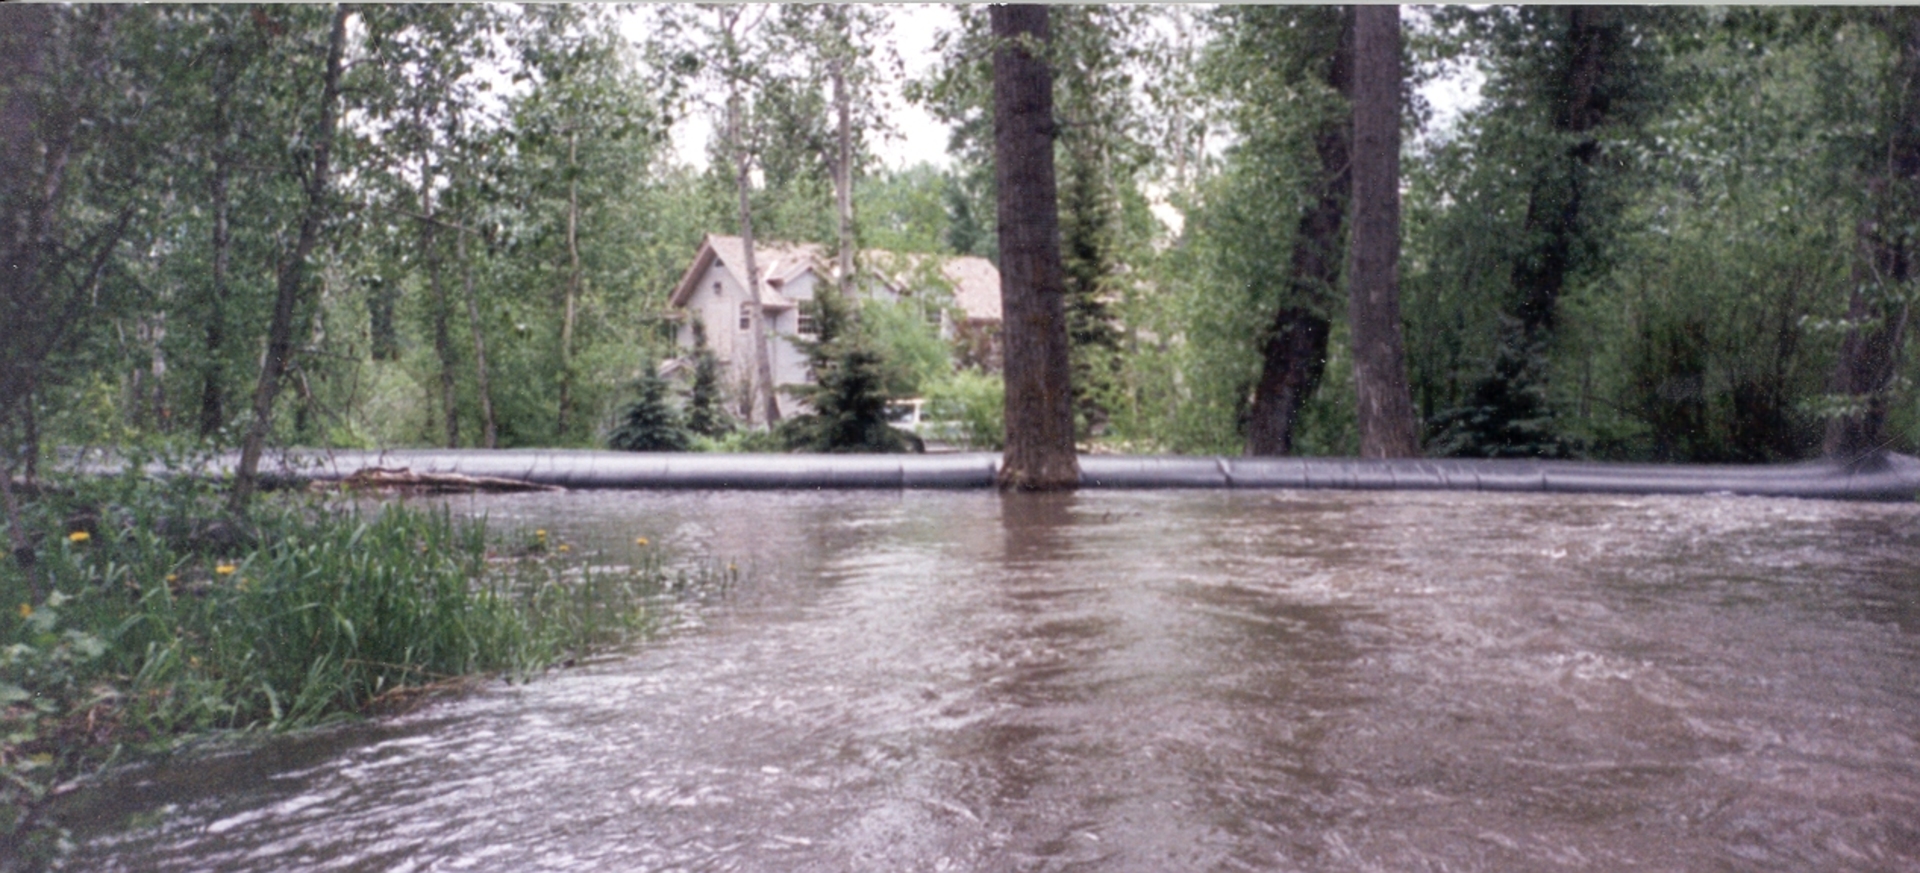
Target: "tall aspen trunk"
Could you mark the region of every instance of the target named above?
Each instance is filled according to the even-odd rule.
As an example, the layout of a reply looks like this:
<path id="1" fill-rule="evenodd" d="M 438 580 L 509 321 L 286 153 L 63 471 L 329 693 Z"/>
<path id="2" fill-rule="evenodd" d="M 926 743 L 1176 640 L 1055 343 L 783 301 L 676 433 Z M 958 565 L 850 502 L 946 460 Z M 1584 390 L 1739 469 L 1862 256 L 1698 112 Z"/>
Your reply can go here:
<path id="1" fill-rule="evenodd" d="M 1352 227 L 1349 317 L 1352 332 L 1362 458 L 1416 457 L 1419 453 L 1417 429 L 1407 380 L 1398 295 L 1399 230 L 1400 28 L 1398 6 L 1359 6 L 1355 11 L 1353 114 Z"/>
<path id="2" fill-rule="evenodd" d="M 844 299 L 851 300 L 854 293 L 854 239 L 851 167 L 852 163 L 851 96 L 847 88 L 844 55 L 833 59 L 830 73 L 833 99 L 837 117 L 837 155 L 834 167 L 834 177 L 838 228 L 838 287 Z M 844 8 L 834 7 L 844 17 Z"/>
<path id="3" fill-rule="evenodd" d="M 217 54 L 213 88 L 216 140 L 209 194 L 212 210 L 212 263 L 203 342 L 204 352 L 198 431 L 202 439 L 212 438 L 226 424 L 225 312 L 230 294 L 229 278 L 231 261 L 230 200 L 232 130 L 229 116 L 235 75 L 232 43 L 226 42 Z"/>
<path id="4" fill-rule="evenodd" d="M 744 271 L 747 285 L 750 341 L 752 345 L 754 370 L 753 391 L 760 407 L 763 421 L 770 426 L 779 422 L 780 415 L 772 370 L 770 332 L 759 297 L 760 276 L 757 265 L 750 202 L 750 157 L 744 139 L 741 99 L 736 82 L 729 100 L 729 127 L 735 159 L 739 225 L 743 244 Z M 752 404 L 749 405 L 749 419 L 751 424 Z"/>
<path id="5" fill-rule="evenodd" d="M 1318 388 L 1326 366 L 1331 314 L 1341 271 L 1340 239 L 1351 185 L 1351 114 L 1329 121 L 1316 137 L 1316 149 L 1320 162 L 1319 197 L 1301 213 L 1297 226 L 1285 298 L 1268 330 L 1262 348 L 1263 367 L 1249 416 L 1245 454 L 1255 456 L 1289 455 L 1294 451 L 1294 434 L 1300 411 Z M 1353 6 L 1341 9 L 1343 23 L 1329 63 L 1327 83 L 1350 102 L 1352 98 Z"/>
<path id="6" fill-rule="evenodd" d="M 1073 440 L 1072 393 L 1054 161 L 1055 122 L 1053 116 L 1051 73 L 1043 54 L 1049 39 L 1049 10 L 1043 5 L 995 5 L 989 9 L 993 40 L 993 100 L 998 229 L 1003 308 L 1006 445 L 998 480 L 1004 490 L 1062 490 L 1077 487 L 1079 475 Z"/>
<path id="7" fill-rule="evenodd" d="M 567 243 L 569 258 L 569 271 L 563 300 L 563 319 L 560 342 L 560 371 L 559 402 L 556 436 L 564 438 L 570 424 L 573 403 L 572 392 L 574 373 L 572 350 L 577 302 L 580 293 L 581 277 L 577 232 L 578 218 L 577 175 L 577 132 L 569 130 Z"/>
<path id="8" fill-rule="evenodd" d="M 461 263 L 465 302 L 474 347 L 476 380 L 482 415 L 482 443 L 486 449 L 497 448 L 497 428 L 491 399 L 489 378 L 482 324 L 467 246 L 468 231 L 463 228 L 458 234 L 456 240 L 456 255 Z"/>
<path id="9" fill-rule="evenodd" d="M 421 202 L 420 241 L 422 259 L 428 273 L 431 300 L 435 353 L 440 366 L 439 374 L 440 392 L 439 403 L 444 416 L 444 432 L 448 449 L 459 447 L 455 376 L 449 324 L 450 303 L 444 289 L 440 258 L 436 244 L 438 223 L 432 193 L 432 173 L 427 146 L 423 145 L 420 155 L 420 198 Z M 414 117 L 416 128 L 425 129 L 417 109 Z"/>
<path id="10" fill-rule="evenodd" d="M 201 374 L 202 386 L 198 426 L 201 439 L 212 438 L 226 423 L 225 354 L 225 310 L 230 294 L 229 276 L 231 260 L 230 203 L 229 191 L 231 163 L 223 153 L 215 158 L 210 190 L 213 216 L 212 237 L 212 264 L 208 307 L 203 340 L 205 355 Z"/>
<path id="11" fill-rule="evenodd" d="M 319 237 L 329 180 L 331 151 L 338 119 L 337 112 L 347 20 L 352 7 L 337 3 L 330 33 L 318 124 L 313 139 L 313 165 L 305 185 L 306 204 L 293 251 L 281 263 L 277 279 L 276 298 L 252 410 L 229 503 L 230 509 L 237 512 L 245 508 L 257 486 L 257 468 L 271 425 L 272 410 L 291 352 L 295 312 L 307 287 L 306 262 Z"/>

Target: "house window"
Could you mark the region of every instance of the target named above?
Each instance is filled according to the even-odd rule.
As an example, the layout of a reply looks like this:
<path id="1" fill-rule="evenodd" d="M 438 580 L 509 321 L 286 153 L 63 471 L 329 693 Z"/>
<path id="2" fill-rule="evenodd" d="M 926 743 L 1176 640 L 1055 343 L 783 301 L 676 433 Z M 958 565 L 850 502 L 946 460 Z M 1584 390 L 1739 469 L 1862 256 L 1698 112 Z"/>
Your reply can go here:
<path id="1" fill-rule="evenodd" d="M 801 335 L 810 336 L 815 334 L 815 324 L 813 315 L 805 311 L 797 312 L 797 333 Z"/>
<path id="2" fill-rule="evenodd" d="M 740 304 L 739 317 L 739 330 L 749 330 L 752 322 L 752 302 Z"/>
<path id="3" fill-rule="evenodd" d="M 723 296 L 723 291 L 721 283 L 715 282 L 712 287 L 715 295 L 717 297 Z"/>

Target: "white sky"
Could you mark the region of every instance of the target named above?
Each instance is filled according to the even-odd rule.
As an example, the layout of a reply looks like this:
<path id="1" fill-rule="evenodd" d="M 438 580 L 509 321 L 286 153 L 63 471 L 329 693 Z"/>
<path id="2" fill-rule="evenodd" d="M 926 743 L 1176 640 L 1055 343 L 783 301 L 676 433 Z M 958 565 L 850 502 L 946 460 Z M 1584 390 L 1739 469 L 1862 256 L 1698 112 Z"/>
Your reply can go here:
<path id="1" fill-rule="evenodd" d="M 898 134 L 876 145 L 876 151 L 884 164 L 895 169 L 924 161 L 942 168 L 948 166 L 949 129 L 924 110 L 900 97 L 901 81 L 890 82 Z M 892 37 L 909 79 L 923 75 L 935 63 L 934 38 L 937 30 L 957 28 L 958 22 L 953 10 L 946 5 L 920 4 L 884 6 L 892 24 Z M 1421 91 L 1435 110 L 1428 137 L 1443 131 L 1466 109 L 1479 101 L 1479 91 L 1485 77 L 1469 64 L 1427 84 Z M 671 138 L 678 159 L 702 169 L 707 164 L 707 145 L 713 129 L 711 118 L 697 111 L 675 123 Z M 646 37 L 645 13 L 629 13 L 622 24 L 628 39 L 638 40 Z"/>
<path id="2" fill-rule="evenodd" d="M 896 113 L 893 122 L 899 133 L 877 144 L 876 151 L 885 165 L 897 169 L 923 161 L 944 169 L 949 163 L 947 153 L 950 131 L 919 106 L 910 103 L 901 96 L 902 80 L 888 83 Z M 934 39 L 937 30 L 959 26 L 953 10 L 945 5 L 884 5 L 892 26 L 892 36 L 908 79 L 922 76 L 935 64 Z M 696 111 L 677 121 L 670 136 L 677 158 L 697 168 L 707 166 L 707 147 L 714 128 L 711 117 Z M 622 22 L 623 33 L 631 40 L 645 39 L 647 26 L 644 12 L 628 12 Z"/>

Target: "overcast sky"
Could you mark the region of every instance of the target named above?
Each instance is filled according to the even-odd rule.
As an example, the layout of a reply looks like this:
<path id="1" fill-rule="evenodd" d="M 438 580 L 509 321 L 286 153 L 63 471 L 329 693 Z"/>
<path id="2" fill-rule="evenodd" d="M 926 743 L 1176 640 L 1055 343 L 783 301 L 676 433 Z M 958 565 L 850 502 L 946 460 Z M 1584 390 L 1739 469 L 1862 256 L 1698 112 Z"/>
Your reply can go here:
<path id="1" fill-rule="evenodd" d="M 941 168 L 948 165 L 949 130 L 921 108 L 899 97 L 900 82 L 893 82 L 895 123 L 899 135 L 877 144 L 876 152 L 885 164 L 896 169 L 924 161 Z M 891 18 L 893 38 L 909 79 L 923 75 L 936 61 L 933 49 L 936 31 L 958 27 L 954 10 L 944 4 L 882 6 Z M 1465 108 L 1477 102 L 1482 78 L 1477 70 L 1468 69 L 1431 82 L 1421 91 L 1436 110 L 1430 132 L 1444 130 Z M 708 141 L 713 129 L 710 117 L 696 112 L 675 124 L 672 139 L 678 157 L 697 167 L 706 166 Z M 630 13 L 624 25 L 629 39 L 644 39 L 646 25 L 643 15 Z"/>

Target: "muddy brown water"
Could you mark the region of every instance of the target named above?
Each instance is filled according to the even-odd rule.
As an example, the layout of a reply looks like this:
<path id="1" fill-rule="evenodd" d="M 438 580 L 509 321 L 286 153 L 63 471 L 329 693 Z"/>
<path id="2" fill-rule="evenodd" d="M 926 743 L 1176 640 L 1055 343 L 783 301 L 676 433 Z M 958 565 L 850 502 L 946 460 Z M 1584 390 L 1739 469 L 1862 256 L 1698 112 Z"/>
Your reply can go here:
<path id="1" fill-rule="evenodd" d="M 543 527 L 601 561 L 618 562 L 636 537 L 737 562 L 741 581 L 683 604 L 675 628 L 629 652 L 519 686 L 498 685 L 400 718 L 132 768 L 74 802 L 77 870 L 1104 870 L 1920 870 L 1920 506 L 1758 499 L 1449 493 L 1156 491 L 1004 498 L 991 493 L 585 493 L 455 499 L 456 510 L 487 515 L 495 527 Z"/>

